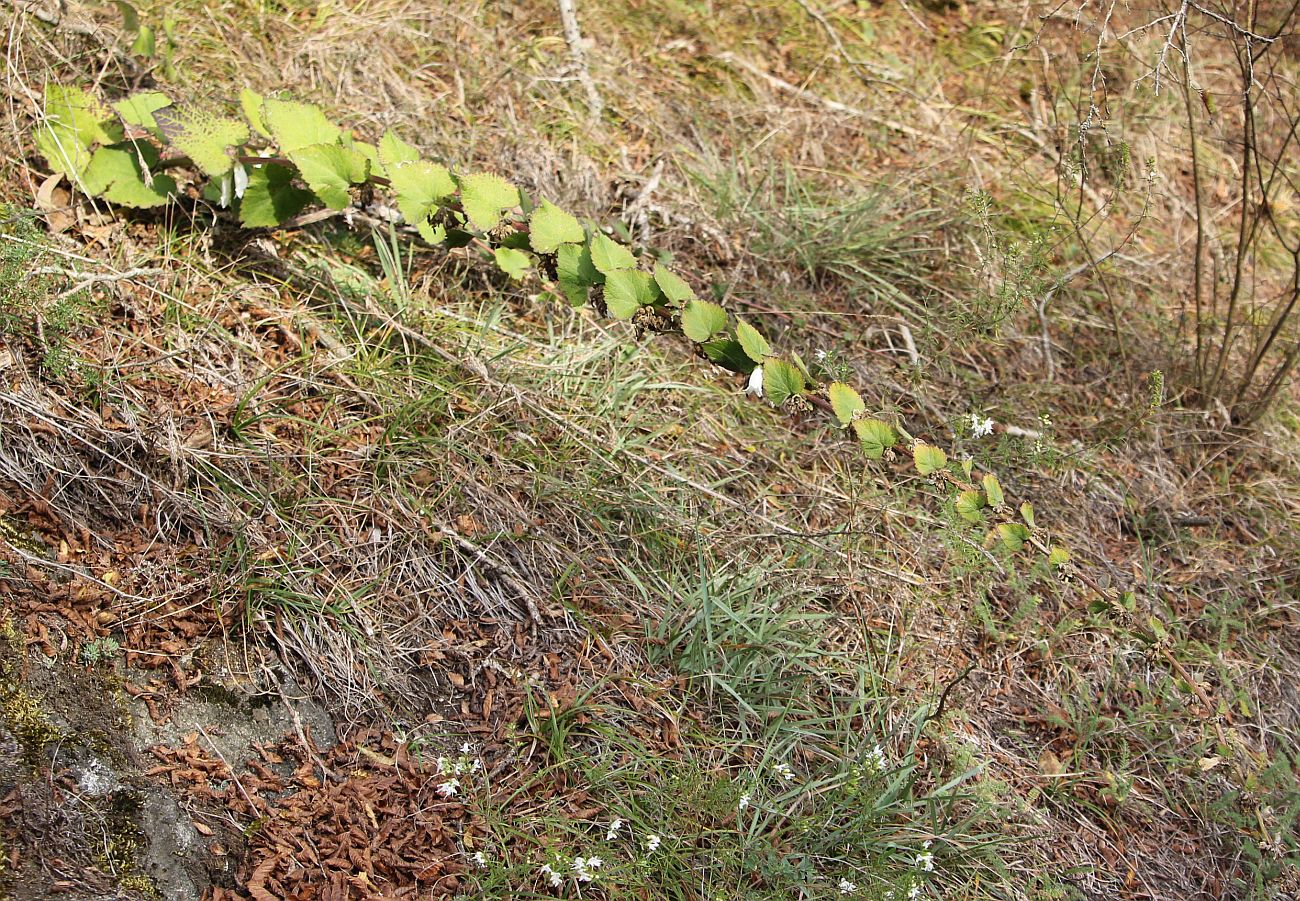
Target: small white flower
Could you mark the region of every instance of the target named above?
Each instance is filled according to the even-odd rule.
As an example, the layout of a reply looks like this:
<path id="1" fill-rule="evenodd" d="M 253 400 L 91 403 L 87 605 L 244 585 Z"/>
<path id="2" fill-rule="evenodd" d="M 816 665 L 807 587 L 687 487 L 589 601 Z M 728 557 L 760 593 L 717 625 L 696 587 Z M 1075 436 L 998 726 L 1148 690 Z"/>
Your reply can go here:
<path id="1" fill-rule="evenodd" d="M 249 184 L 249 173 L 247 168 L 241 164 L 236 164 L 233 169 L 233 178 L 234 196 L 242 199 Z"/>
<path id="2" fill-rule="evenodd" d="M 479 772 L 482 768 L 482 763 L 480 759 L 475 759 L 470 767 L 470 772 Z"/>
<path id="3" fill-rule="evenodd" d="M 461 755 L 468 755 L 470 752 L 471 754 L 472 746 L 468 741 L 461 745 L 460 750 Z"/>
<path id="4" fill-rule="evenodd" d="M 918 883 L 914 883 L 909 890 L 907 897 L 913 901 L 921 894 L 921 885 Z"/>
<path id="5" fill-rule="evenodd" d="M 751 394 L 758 397 L 763 397 L 763 367 L 760 365 L 754 368 L 749 378 L 745 394 Z"/>
<path id="6" fill-rule="evenodd" d="M 794 781 L 795 775 L 791 768 L 786 763 L 780 763 L 775 765 L 774 769 L 778 776 L 787 781 Z"/>
<path id="7" fill-rule="evenodd" d="M 843 878 L 839 882 L 839 894 L 846 895 L 852 894 L 857 891 L 857 885 L 847 879 Z"/>
<path id="8" fill-rule="evenodd" d="M 815 357 L 819 362 L 823 362 L 827 359 L 828 353 L 823 349 L 818 349 L 815 353 Z"/>
<path id="9" fill-rule="evenodd" d="M 595 880 L 595 875 L 592 871 L 601 867 L 604 864 L 601 858 L 594 856 L 590 858 L 576 857 L 572 864 L 575 876 L 580 882 L 591 882 Z"/>
<path id="10" fill-rule="evenodd" d="M 558 888 L 562 883 L 562 876 L 548 864 L 543 864 L 539 871 L 546 876 L 551 887 Z"/>
<path id="11" fill-rule="evenodd" d="M 611 823 L 607 832 L 606 841 L 613 841 L 616 837 L 623 824 L 622 818 L 615 818 Z"/>
<path id="12" fill-rule="evenodd" d="M 746 792 L 740 798 L 738 804 L 738 809 L 742 810 L 748 807 L 751 801 L 751 793 Z"/>
<path id="13" fill-rule="evenodd" d="M 986 436 L 992 434 L 994 423 L 991 418 L 987 418 L 981 419 L 978 414 L 971 413 L 971 427 L 973 436 L 977 438 Z"/>
<path id="14" fill-rule="evenodd" d="M 487 862 L 483 851 L 477 851 L 472 857 L 473 860 L 480 869 L 487 869 Z"/>
<path id="15" fill-rule="evenodd" d="M 927 850 L 916 856 L 916 865 L 928 873 L 934 871 L 934 857 L 932 853 Z"/>
<path id="16" fill-rule="evenodd" d="M 459 780 L 455 779 L 451 779 L 438 785 L 436 789 L 439 794 L 445 798 L 450 798 L 454 796 L 459 792 L 460 786 Z"/>
<path id="17" fill-rule="evenodd" d="M 659 835 L 656 834 L 652 834 L 647 836 L 645 844 L 647 853 L 653 853 L 661 846 L 661 839 Z"/>
<path id="18" fill-rule="evenodd" d="M 447 758 L 439 756 L 435 762 L 435 772 L 438 774 L 443 774 L 447 772 Z"/>
<path id="19" fill-rule="evenodd" d="M 877 744 L 872 749 L 866 756 L 867 765 L 875 771 L 879 773 L 887 769 L 887 760 L 885 754 L 881 745 Z"/>

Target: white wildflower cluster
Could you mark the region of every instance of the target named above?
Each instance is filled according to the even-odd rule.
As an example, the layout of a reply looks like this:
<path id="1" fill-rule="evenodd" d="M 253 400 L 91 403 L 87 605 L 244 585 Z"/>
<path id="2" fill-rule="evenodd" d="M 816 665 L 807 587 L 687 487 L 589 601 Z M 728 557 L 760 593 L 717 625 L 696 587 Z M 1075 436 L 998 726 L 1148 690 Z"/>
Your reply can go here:
<path id="1" fill-rule="evenodd" d="M 751 793 L 747 792 L 742 794 L 738 802 L 738 810 L 744 810 L 750 805 L 752 797 Z"/>
<path id="2" fill-rule="evenodd" d="M 596 878 L 595 871 L 603 867 L 603 860 L 597 856 L 586 857 L 574 857 L 572 868 L 575 877 L 579 882 L 588 883 L 593 882 Z"/>
<path id="3" fill-rule="evenodd" d="M 611 822 L 606 835 L 606 841 L 614 841 L 623 825 L 621 818 L 616 818 Z"/>
<path id="4" fill-rule="evenodd" d="M 651 834 L 646 837 L 645 844 L 647 854 L 652 854 L 660 847 L 661 839 L 659 835 L 655 834 Z"/>
<path id="5" fill-rule="evenodd" d="M 982 418 L 976 413 L 970 414 L 971 424 L 971 430 L 974 437 L 978 438 L 987 436 L 993 433 L 994 421 L 990 418 Z"/>
<path id="6" fill-rule="evenodd" d="M 541 874 L 546 877 L 549 884 L 552 888 L 559 888 L 563 882 L 563 878 L 560 873 L 555 870 L 548 864 L 543 864 L 540 869 Z"/>
<path id="7" fill-rule="evenodd" d="M 865 765 L 872 771 L 877 774 L 885 772 L 888 767 L 888 762 L 884 750 L 880 744 L 876 744 L 866 756 Z"/>
<path id="8" fill-rule="evenodd" d="M 933 843 L 928 839 L 923 845 L 924 850 L 916 856 L 915 861 L 917 867 L 926 872 L 933 872 L 934 868 L 934 855 L 929 849 Z"/>
<path id="9" fill-rule="evenodd" d="M 782 779 L 788 782 L 795 780 L 795 775 L 791 767 L 785 763 L 778 763 L 773 768 L 775 773 Z"/>
<path id="10" fill-rule="evenodd" d="M 855 893 L 857 890 L 857 885 L 845 878 L 839 880 L 839 891 L 841 895 L 849 895 Z"/>
<path id="11" fill-rule="evenodd" d="M 479 851 L 472 854 L 472 859 L 477 867 L 480 869 L 486 869 L 488 865 L 484 852 Z"/>
<path id="12" fill-rule="evenodd" d="M 473 755 L 473 746 L 468 742 L 461 744 L 459 757 L 452 759 L 442 756 L 435 759 L 435 774 L 450 777 L 437 784 L 436 791 L 442 798 L 449 799 L 459 794 L 463 786 L 460 777 L 475 774 L 482 770 L 482 761 Z"/>

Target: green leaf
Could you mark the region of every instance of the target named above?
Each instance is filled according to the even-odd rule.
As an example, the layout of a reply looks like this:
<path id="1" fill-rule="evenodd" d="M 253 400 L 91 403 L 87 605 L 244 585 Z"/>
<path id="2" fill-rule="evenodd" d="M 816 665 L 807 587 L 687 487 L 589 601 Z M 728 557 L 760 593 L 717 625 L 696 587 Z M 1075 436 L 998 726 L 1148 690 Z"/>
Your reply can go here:
<path id="1" fill-rule="evenodd" d="M 126 207 L 147 208 L 165 205 L 176 190 L 176 183 L 172 178 L 154 174 L 149 181 L 141 164 L 142 156 L 146 165 L 155 165 L 158 160 L 157 150 L 151 145 L 133 141 L 97 148 L 80 179 L 87 193 Z"/>
<path id="2" fill-rule="evenodd" d="M 339 142 L 341 130 L 327 119 L 319 106 L 269 98 L 262 103 L 262 120 L 280 151 L 291 158 L 294 152 L 306 147 L 318 145 L 334 145 Z"/>
<path id="3" fill-rule="evenodd" d="M 590 287 L 603 282 L 603 277 L 595 268 L 588 248 L 584 245 L 562 244 L 557 248 L 557 281 L 562 292 L 570 304 L 576 307 L 581 306 L 587 302 Z"/>
<path id="4" fill-rule="evenodd" d="M 392 171 L 400 168 L 402 164 L 418 162 L 421 158 L 418 149 L 404 141 L 389 129 L 381 139 L 378 146 L 379 158 L 385 169 Z M 454 193 L 454 182 L 453 189 L 447 193 Z"/>
<path id="5" fill-rule="evenodd" d="M 969 522 L 978 524 L 984 519 L 981 510 L 986 504 L 983 493 L 976 489 L 961 491 L 956 502 L 956 509 L 958 514 Z"/>
<path id="6" fill-rule="evenodd" d="M 1029 537 L 1029 530 L 1023 525 L 1019 523 L 1000 523 L 997 527 L 997 533 L 1003 545 L 1013 553 L 1019 551 Z"/>
<path id="7" fill-rule="evenodd" d="M 44 120 L 36 131 L 35 140 L 37 148 L 53 170 L 62 173 L 75 182 L 91 161 L 91 150 L 97 144 L 115 144 L 123 139 L 122 125 L 113 114 L 96 99 L 77 87 L 52 84 L 46 88 Z"/>
<path id="8" fill-rule="evenodd" d="M 655 262 L 654 277 L 663 294 L 672 305 L 681 306 L 694 299 L 696 295 L 687 283 L 661 263 Z"/>
<path id="9" fill-rule="evenodd" d="M 233 168 L 234 161 L 227 149 L 245 144 L 250 136 L 247 125 L 239 120 L 221 117 L 207 110 L 191 107 L 179 108 L 170 107 L 154 111 L 154 119 L 172 145 L 186 155 L 202 173 L 214 178 L 224 175 Z"/>
<path id="10" fill-rule="evenodd" d="M 634 270 L 616 270 L 607 274 L 605 280 L 605 300 L 609 313 L 616 319 L 630 319 L 639 307 L 655 303 L 659 297 L 657 286 L 649 274 Z"/>
<path id="11" fill-rule="evenodd" d="M 789 397 L 801 394 L 805 386 L 804 376 L 797 367 L 787 361 L 776 359 L 769 359 L 764 363 L 763 384 L 764 395 L 773 403 L 779 406 L 785 402 Z"/>
<path id="12" fill-rule="evenodd" d="M 494 258 L 497 266 L 512 279 L 517 280 L 523 279 L 532 265 L 533 260 L 528 254 L 520 250 L 506 247 L 499 247 L 494 252 Z"/>
<path id="13" fill-rule="evenodd" d="M 405 221 L 416 226 L 423 238 L 430 243 L 440 243 L 443 236 L 437 234 L 438 230 L 429 221 L 430 215 L 438 209 L 441 204 L 455 194 L 456 185 L 449 171 L 443 165 L 421 160 L 387 162 L 391 187 L 401 214 Z M 382 140 L 379 150 L 381 161 L 387 157 Z"/>
<path id="14" fill-rule="evenodd" d="M 852 421 L 852 426 L 860 439 L 864 452 L 871 459 L 880 460 L 883 456 L 885 451 L 893 447 L 897 441 L 897 436 L 894 430 L 889 424 L 877 419 L 861 419 Z"/>
<path id="15" fill-rule="evenodd" d="M 947 456 L 940 448 L 918 442 L 913 448 L 913 457 L 916 468 L 921 475 L 927 476 L 944 468 L 947 462 Z"/>
<path id="16" fill-rule="evenodd" d="M 122 17 L 122 26 L 124 31 L 128 34 L 133 34 L 137 32 L 139 28 L 139 15 L 136 9 L 129 3 L 124 0 L 114 0 L 114 4 L 117 8 Z"/>
<path id="17" fill-rule="evenodd" d="M 961 463 L 962 471 L 966 479 L 970 480 L 974 462 L 973 458 L 966 457 Z"/>
<path id="18" fill-rule="evenodd" d="M 574 216 L 556 206 L 548 200 L 543 199 L 540 205 L 533 210 L 529 218 L 531 247 L 538 253 L 555 253 L 560 245 L 565 243 L 580 244 L 586 237 L 582 226 Z"/>
<path id="19" fill-rule="evenodd" d="M 362 154 L 335 144 L 316 144 L 294 150 L 288 157 L 298 168 L 299 174 L 323 204 L 332 209 L 338 210 L 345 209 L 351 202 L 349 185 L 364 182 L 367 177 L 367 161 Z"/>
<path id="20" fill-rule="evenodd" d="M 847 425 L 852 422 L 856 414 L 865 412 L 865 404 L 857 391 L 847 384 L 835 381 L 828 386 L 829 399 L 833 410 L 842 425 Z"/>
<path id="21" fill-rule="evenodd" d="M 1023 520 L 1027 526 L 1031 529 L 1035 528 L 1034 513 L 1032 505 L 1027 502 L 1023 502 L 1019 508 Z"/>
<path id="22" fill-rule="evenodd" d="M 1004 503 L 1004 495 L 998 479 L 993 474 L 988 474 L 983 477 L 982 483 L 988 500 L 989 505 L 995 509 L 1000 508 Z"/>
<path id="23" fill-rule="evenodd" d="M 160 134 L 160 128 L 153 114 L 157 111 L 171 105 L 172 101 L 166 94 L 158 91 L 147 91 L 134 94 L 113 104 L 114 109 L 125 124 L 145 128 L 156 135 Z"/>
<path id="24" fill-rule="evenodd" d="M 137 33 L 130 49 L 130 54 L 151 59 L 155 57 L 157 52 L 155 28 L 146 24 L 141 27 Z"/>
<path id="25" fill-rule="evenodd" d="M 602 233 L 597 232 L 592 236 L 590 244 L 592 260 L 597 269 L 604 274 L 623 269 L 635 269 L 637 264 L 636 260 L 629 248 L 615 241 Z"/>
<path id="26" fill-rule="evenodd" d="M 353 141 L 350 147 L 363 155 L 368 163 L 368 173 L 371 178 L 378 176 L 384 178 L 388 178 L 390 174 L 380 158 L 377 146 L 363 141 Z"/>
<path id="27" fill-rule="evenodd" d="M 724 338 L 702 343 L 702 349 L 705 354 L 713 363 L 731 371 L 749 375 L 757 365 L 745 353 L 738 341 L 730 338 Z"/>
<path id="28" fill-rule="evenodd" d="M 263 119 L 264 98 L 258 93 L 246 87 L 241 90 L 240 97 L 240 104 L 245 117 L 254 131 L 266 138 L 271 138 L 272 136 Z"/>
<path id="29" fill-rule="evenodd" d="M 682 314 L 681 322 L 684 335 L 689 339 L 698 343 L 709 341 L 716 333 L 724 329 L 727 323 L 727 314 L 721 306 L 707 301 L 691 300 L 686 306 Z"/>
<path id="30" fill-rule="evenodd" d="M 736 336 L 748 356 L 757 363 L 762 363 L 771 353 L 771 346 L 758 330 L 742 320 L 738 320 L 736 327 Z"/>
<path id="31" fill-rule="evenodd" d="M 1050 566 L 1058 568 L 1065 566 L 1070 561 L 1071 557 L 1069 550 L 1063 547 L 1058 546 L 1054 546 L 1049 550 L 1048 562 Z"/>
<path id="32" fill-rule="evenodd" d="M 240 204 L 240 220 L 243 225 L 250 228 L 279 226 L 303 210 L 312 199 L 312 192 L 293 186 L 293 169 L 277 164 L 266 164 L 251 167 L 249 174 L 249 182 Z"/>
<path id="33" fill-rule="evenodd" d="M 491 231 L 502 221 L 504 211 L 520 205 L 519 189 L 501 177 L 486 172 L 460 177 L 460 193 L 462 208 L 471 226 L 482 232 Z"/>

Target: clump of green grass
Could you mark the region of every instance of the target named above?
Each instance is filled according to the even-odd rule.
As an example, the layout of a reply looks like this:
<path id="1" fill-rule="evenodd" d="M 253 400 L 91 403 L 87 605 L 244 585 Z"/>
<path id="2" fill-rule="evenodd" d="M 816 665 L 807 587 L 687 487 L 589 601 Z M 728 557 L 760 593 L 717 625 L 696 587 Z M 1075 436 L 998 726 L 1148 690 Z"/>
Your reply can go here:
<path id="1" fill-rule="evenodd" d="M 826 639 L 829 616 L 808 609 L 796 590 L 778 588 L 772 567 L 760 565 L 742 574 L 702 558 L 695 567 L 680 558 L 659 577 L 637 577 L 629 570 L 628 587 L 665 614 L 646 626 L 656 672 L 676 672 L 686 683 L 683 691 L 664 690 L 664 682 L 624 677 L 620 693 L 603 681 L 562 706 L 536 692 L 526 710 L 529 729 L 544 752 L 543 763 L 521 779 L 478 787 L 468 799 L 483 820 L 485 835 L 472 839 L 477 890 L 490 895 L 531 890 L 544 894 L 603 892 L 609 897 L 774 899 L 854 897 L 901 900 L 952 885 L 998 881 L 997 839 L 989 806 L 977 803 L 964 787 L 975 772 L 946 773 L 918 751 L 926 711 L 897 716 L 884 674 L 834 649 Z M 650 720 L 616 701 L 631 692 L 644 695 Z"/>

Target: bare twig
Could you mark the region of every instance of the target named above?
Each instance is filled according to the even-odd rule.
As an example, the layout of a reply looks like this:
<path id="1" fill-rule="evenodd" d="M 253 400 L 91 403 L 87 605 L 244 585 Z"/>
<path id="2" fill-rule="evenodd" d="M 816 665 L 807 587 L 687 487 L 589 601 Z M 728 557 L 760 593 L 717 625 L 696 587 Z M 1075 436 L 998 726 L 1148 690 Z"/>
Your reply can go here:
<path id="1" fill-rule="evenodd" d="M 586 93 L 591 120 L 599 120 L 604 107 L 603 101 L 588 68 L 574 0 L 557 0 L 566 40 L 573 63 L 577 71 L 577 76 Z"/>

